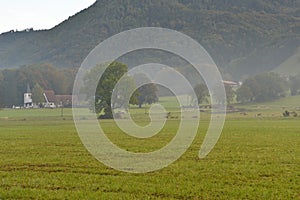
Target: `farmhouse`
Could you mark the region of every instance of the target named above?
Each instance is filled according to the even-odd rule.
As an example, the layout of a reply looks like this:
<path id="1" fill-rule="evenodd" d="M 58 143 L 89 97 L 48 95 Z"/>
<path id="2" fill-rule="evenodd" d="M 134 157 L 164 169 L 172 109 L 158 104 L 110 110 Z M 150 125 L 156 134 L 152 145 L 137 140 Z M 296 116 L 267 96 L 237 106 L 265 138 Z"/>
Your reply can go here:
<path id="1" fill-rule="evenodd" d="M 242 82 L 237 82 L 224 80 L 221 82 L 225 85 L 223 86 L 229 86 L 233 88 L 234 89 L 235 89 L 239 88 L 242 84 Z"/>
<path id="2" fill-rule="evenodd" d="M 47 103 L 47 104 L 51 105 L 55 105 L 56 107 L 63 106 L 67 107 L 72 105 L 72 95 L 56 95 L 54 91 L 52 90 L 47 90 L 45 91 L 44 92 L 45 99 Z"/>
<path id="3" fill-rule="evenodd" d="M 232 81 L 228 81 L 224 80 L 222 81 L 224 85 L 233 86 L 238 86 L 239 84 L 239 83 Z"/>

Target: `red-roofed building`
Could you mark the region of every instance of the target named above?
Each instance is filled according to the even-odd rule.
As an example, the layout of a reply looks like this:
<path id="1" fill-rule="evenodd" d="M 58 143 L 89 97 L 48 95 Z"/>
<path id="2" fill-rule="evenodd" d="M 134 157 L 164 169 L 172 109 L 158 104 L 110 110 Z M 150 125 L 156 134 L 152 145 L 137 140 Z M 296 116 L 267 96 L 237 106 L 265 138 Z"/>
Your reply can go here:
<path id="1" fill-rule="evenodd" d="M 224 85 L 234 86 L 238 86 L 239 84 L 239 83 L 232 81 L 226 81 L 224 80 L 222 81 Z"/>
<path id="2" fill-rule="evenodd" d="M 45 91 L 44 92 L 44 93 L 49 103 L 53 103 L 57 106 L 61 106 L 62 105 L 67 106 L 71 106 L 72 104 L 72 95 L 56 95 L 54 91 L 52 90 L 47 90 Z"/>

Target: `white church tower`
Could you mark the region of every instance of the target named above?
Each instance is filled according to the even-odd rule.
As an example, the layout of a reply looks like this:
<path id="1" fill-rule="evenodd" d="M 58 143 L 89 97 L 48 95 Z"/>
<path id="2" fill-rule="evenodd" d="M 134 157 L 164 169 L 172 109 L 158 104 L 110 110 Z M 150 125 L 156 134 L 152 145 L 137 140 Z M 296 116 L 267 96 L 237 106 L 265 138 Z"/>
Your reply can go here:
<path id="1" fill-rule="evenodd" d="M 27 85 L 27 91 L 28 92 L 24 93 L 24 108 L 32 108 L 33 106 L 32 94 L 28 83 Z"/>

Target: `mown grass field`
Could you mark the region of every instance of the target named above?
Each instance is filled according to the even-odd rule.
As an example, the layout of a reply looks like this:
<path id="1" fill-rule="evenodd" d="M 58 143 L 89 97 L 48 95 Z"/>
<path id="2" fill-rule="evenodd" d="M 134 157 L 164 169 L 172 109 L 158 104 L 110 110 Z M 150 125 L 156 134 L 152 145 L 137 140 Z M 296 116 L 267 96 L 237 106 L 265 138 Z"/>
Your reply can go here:
<path id="1" fill-rule="evenodd" d="M 103 165 L 90 155 L 84 147 L 76 132 L 70 109 L 64 109 L 64 116 L 61 117 L 61 109 L 21 110 L 0 110 L 0 199 L 300 199 L 300 117 L 283 118 L 279 115 L 283 109 L 275 103 L 260 111 L 257 105 L 250 105 L 246 115 L 236 113 L 228 114 L 226 123 L 220 139 L 211 153 L 204 159 L 200 160 L 197 155 L 201 145 L 209 122 L 209 114 L 204 113 L 197 136 L 193 144 L 189 149 L 180 159 L 169 166 L 159 171 L 143 174 L 132 174 L 116 171 Z M 161 133 L 149 140 L 137 140 L 120 133 L 111 120 L 105 120 L 101 123 L 110 139 L 123 148 L 134 151 L 149 151 L 159 148 L 168 143 L 175 134 L 179 119 L 171 119 Z M 133 109 L 133 115 L 137 116 L 137 121 L 145 124 L 148 118 L 143 109 Z M 262 113 L 262 117 L 253 117 L 258 112 Z M 276 109 L 271 106 L 275 105 Z"/>

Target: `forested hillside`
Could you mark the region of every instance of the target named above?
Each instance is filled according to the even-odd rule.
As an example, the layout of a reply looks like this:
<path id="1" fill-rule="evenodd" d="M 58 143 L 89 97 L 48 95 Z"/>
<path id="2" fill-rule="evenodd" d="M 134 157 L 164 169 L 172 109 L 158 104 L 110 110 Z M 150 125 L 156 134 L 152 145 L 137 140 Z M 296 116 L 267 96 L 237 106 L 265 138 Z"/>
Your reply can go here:
<path id="1" fill-rule="evenodd" d="M 78 68 L 85 57 L 98 43 L 115 34 L 128 29 L 147 26 L 154 26 L 174 29 L 182 32 L 192 37 L 201 43 L 208 51 L 220 67 L 224 73 L 238 80 L 246 75 L 273 70 L 297 52 L 300 39 L 300 0 L 226 0 L 222 1 L 210 0 L 98 0 L 95 4 L 68 19 L 51 30 L 35 31 L 29 29 L 24 31 L 3 33 L 0 37 L 0 67 L 8 68 L 39 63 L 49 63 L 60 68 Z"/>

